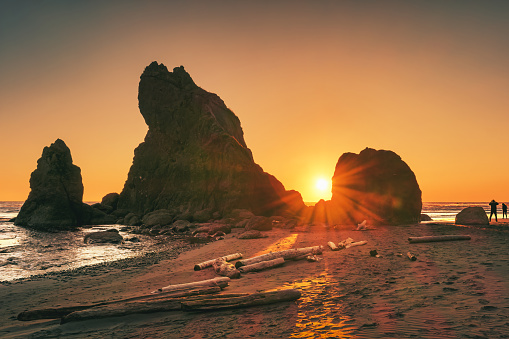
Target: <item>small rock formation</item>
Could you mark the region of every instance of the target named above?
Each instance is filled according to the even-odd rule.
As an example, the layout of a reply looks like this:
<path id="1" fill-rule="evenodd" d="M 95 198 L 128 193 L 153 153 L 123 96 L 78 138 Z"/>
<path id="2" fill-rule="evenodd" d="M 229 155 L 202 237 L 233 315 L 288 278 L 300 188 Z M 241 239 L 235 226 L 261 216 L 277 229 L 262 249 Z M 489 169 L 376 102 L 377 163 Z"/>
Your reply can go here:
<path id="1" fill-rule="evenodd" d="M 429 215 L 425 214 L 421 214 L 420 221 L 433 221 L 433 220 Z"/>
<path id="2" fill-rule="evenodd" d="M 21 208 L 15 222 L 16 225 L 50 231 L 72 229 L 81 226 L 84 220 L 82 205 L 83 187 L 80 168 L 72 163 L 72 157 L 69 149 L 61 139 L 57 139 L 51 146 L 44 148 L 41 158 L 37 162 L 37 168 L 32 172 L 30 180 L 31 191 L 27 199 Z"/>
<path id="3" fill-rule="evenodd" d="M 264 172 L 261 167 L 254 162 L 252 154 L 245 142 L 239 120 L 217 95 L 208 92 L 198 87 L 182 66 L 174 68 L 172 73 L 164 65 L 153 62 L 144 71 L 139 82 L 139 108 L 149 128 L 144 142 L 137 147 L 127 180 L 118 200 L 118 208 L 142 215 L 161 209 L 175 211 L 175 220 L 208 221 L 214 216 L 218 218 L 235 209 L 246 209 L 258 215 L 268 215 L 290 213 L 296 213 L 305 206 L 299 193 L 294 191 L 286 191 L 281 183 L 274 177 Z"/>
<path id="4" fill-rule="evenodd" d="M 111 230 L 104 231 L 92 232 L 85 235 L 84 239 L 84 243 L 119 243 L 123 242 L 123 238 L 118 232 L 118 230 L 114 229 L 109 229 Z"/>
<path id="5" fill-rule="evenodd" d="M 71 230 L 86 224 L 109 224 L 114 222 L 113 217 L 108 216 L 103 212 L 83 203 L 83 186 L 80 168 L 72 163 L 71 152 L 63 140 L 57 139 L 54 143 L 43 149 L 42 157 L 38 160 L 36 169 L 32 172 L 30 180 L 31 192 L 21 208 L 19 213 L 15 220 L 15 225 L 46 231 L 52 231 Z"/>
<path id="6" fill-rule="evenodd" d="M 455 218 L 455 224 L 466 225 L 489 225 L 489 220 L 487 215 L 485 211 L 482 207 L 468 207 L 459 212 Z"/>
<path id="7" fill-rule="evenodd" d="M 365 220 L 370 224 L 386 224 L 391 225 L 419 223 L 422 208 L 421 191 L 414 174 L 407 164 L 395 153 L 390 151 L 366 148 L 358 154 L 350 153 L 343 154 L 338 160 L 332 180 L 332 197 L 330 201 L 321 201 L 315 206 L 313 219 L 317 222 L 323 222 L 329 224 L 357 224 Z"/>

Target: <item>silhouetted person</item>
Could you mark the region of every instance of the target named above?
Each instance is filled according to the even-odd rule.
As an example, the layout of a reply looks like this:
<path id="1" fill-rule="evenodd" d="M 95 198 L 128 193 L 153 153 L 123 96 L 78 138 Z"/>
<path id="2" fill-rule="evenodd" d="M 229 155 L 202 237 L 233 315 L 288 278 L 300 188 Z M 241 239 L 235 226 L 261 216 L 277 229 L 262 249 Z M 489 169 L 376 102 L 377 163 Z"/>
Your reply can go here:
<path id="1" fill-rule="evenodd" d="M 503 218 L 507 218 L 507 205 L 504 203 L 502 203 Z"/>
<path id="2" fill-rule="evenodd" d="M 495 215 L 495 218 L 498 223 L 497 214 L 497 208 L 498 202 L 497 202 L 494 200 L 492 200 L 489 204 L 491 207 L 491 211 L 489 220 L 491 221 L 493 215 Z"/>

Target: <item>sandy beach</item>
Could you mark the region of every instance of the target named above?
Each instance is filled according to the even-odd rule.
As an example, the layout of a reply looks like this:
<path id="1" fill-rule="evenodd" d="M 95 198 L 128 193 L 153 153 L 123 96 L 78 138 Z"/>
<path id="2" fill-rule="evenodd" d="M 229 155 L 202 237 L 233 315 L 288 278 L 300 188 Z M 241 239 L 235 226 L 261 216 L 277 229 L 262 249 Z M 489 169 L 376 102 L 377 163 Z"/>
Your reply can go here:
<path id="1" fill-rule="evenodd" d="M 268 238 L 245 240 L 236 239 L 241 229 L 235 229 L 222 240 L 203 245 L 180 246 L 176 243 L 165 252 L 141 258 L 80 269 L 74 272 L 64 272 L 12 282 L 5 282 L 0 285 L 0 338 L 275 338 L 500 338 L 509 337 L 509 232 L 507 223 L 499 222 L 487 228 L 464 227 L 447 224 L 424 224 L 408 226 L 383 226 L 367 231 L 356 231 L 349 227 L 334 229 L 313 227 L 290 230 L 277 229 L 267 232 Z M 276 250 L 325 244 L 329 241 L 339 242 L 349 237 L 356 241 L 367 240 L 367 245 L 336 251 L 325 250 L 317 262 L 298 261 L 287 262 L 284 266 L 256 273 L 245 274 L 239 279 L 232 280 L 223 293 L 251 292 L 292 287 L 301 290 L 302 296 L 298 301 L 240 309 L 196 313 L 177 311 L 134 315 L 61 324 L 59 319 L 22 322 L 16 319 L 17 314 L 27 309 L 75 305 L 114 300 L 147 294 L 156 289 L 167 285 L 201 280 L 217 277 L 211 268 L 194 272 L 193 264 L 239 251 L 246 258 Z M 408 236 L 444 235 L 471 235 L 471 240 L 434 243 L 409 244 Z M 417 261 L 408 260 L 407 251 L 416 254 Z M 371 257 L 369 252 L 376 249 L 380 257 Z"/>

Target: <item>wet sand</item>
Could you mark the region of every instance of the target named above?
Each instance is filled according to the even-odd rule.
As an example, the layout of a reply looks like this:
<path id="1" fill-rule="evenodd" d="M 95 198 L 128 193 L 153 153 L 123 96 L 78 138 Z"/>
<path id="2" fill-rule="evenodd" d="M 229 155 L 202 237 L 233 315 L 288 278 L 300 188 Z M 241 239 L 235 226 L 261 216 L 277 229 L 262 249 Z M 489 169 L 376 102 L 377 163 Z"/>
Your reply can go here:
<path id="1" fill-rule="evenodd" d="M 204 245 L 195 245 L 184 251 L 175 246 L 165 254 L 116 264 L 87 268 L 71 273 L 63 273 L 0 285 L 0 338 L 240 338 L 451 338 L 509 338 L 509 224 L 501 222 L 488 228 L 465 227 L 443 224 L 381 227 L 367 231 L 355 231 L 350 227 L 327 229 L 315 227 L 286 230 L 277 229 L 267 232 L 268 238 L 247 240 L 235 239 L 240 230 L 236 229 L 223 240 Z M 60 325 L 59 320 L 17 321 L 15 316 L 23 310 L 44 307 L 61 306 L 120 299 L 144 294 L 163 286 L 212 278 L 217 275 L 210 269 L 194 272 L 193 265 L 202 261 L 240 251 L 245 258 L 275 250 L 326 244 L 329 240 L 338 242 L 347 238 L 368 241 L 367 245 L 336 251 L 325 250 L 319 262 L 298 261 L 285 263 L 283 267 L 256 273 L 249 273 L 231 282 L 224 292 L 249 292 L 288 287 L 299 288 L 303 296 L 297 301 L 250 308 L 199 313 L 165 312 L 77 322 Z M 408 244 L 408 236 L 443 235 L 471 235 L 471 240 L 436 243 Z M 418 257 L 416 261 L 409 260 L 405 254 L 410 251 Z M 381 257 L 371 257 L 368 252 L 375 249 Z"/>

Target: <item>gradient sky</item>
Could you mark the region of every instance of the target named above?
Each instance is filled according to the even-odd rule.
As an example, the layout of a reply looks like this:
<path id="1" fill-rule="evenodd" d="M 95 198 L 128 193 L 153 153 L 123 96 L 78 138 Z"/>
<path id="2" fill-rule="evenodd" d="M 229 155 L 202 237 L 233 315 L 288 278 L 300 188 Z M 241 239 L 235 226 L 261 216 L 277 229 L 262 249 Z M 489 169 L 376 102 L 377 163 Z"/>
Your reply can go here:
<path id="1" fill-rule="evenodd" d="M 331 179 L 338 157 L 345 152 L 359 152 L 366 147 L 391 150 L 399 154 L 415 173 L 425 201 L 509 201 L 509 1 L 149 1 L 0 1 L 0 155 L 0 200 L 25 200 L 29 192 L 29 179 L 43 148 L 61 137 L 69 146 L 75 164 L 81 168 L 85 188 L 84 201 L 96 201 L 109 192 L 120 192 L 127 177 L 135 148 L 144 138 L 147 128 L 137 106 L 137 87 L 142 70 L 155 59 L 171 69 L 182 64 L 201 88 L 219 95 L 241 120 L 246 142 L 258 164 L 266 171 L 276 176 L 287 188 L 299 190 L 307 202 L 330 197 L 314 188 L 318 178 Z"/>

